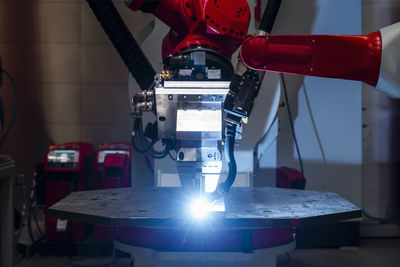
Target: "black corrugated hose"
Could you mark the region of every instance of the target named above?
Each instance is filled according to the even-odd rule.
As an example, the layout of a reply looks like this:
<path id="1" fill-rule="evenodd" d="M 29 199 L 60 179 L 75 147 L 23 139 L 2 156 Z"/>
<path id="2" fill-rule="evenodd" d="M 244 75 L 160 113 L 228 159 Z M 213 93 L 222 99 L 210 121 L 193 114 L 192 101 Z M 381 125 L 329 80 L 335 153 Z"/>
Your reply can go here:
<path id="1" fill-rule="evenodd" d="M 234 150 L 236 130 L 236 125 L 230 124 L 228 123 L 226 130 L 225 148 L 225 157 L 228 163 L 229 170 L 227 179 L 217 187 L 211 197 L 212 201 L 218 198 L 222 195 L 221 194 L 229 192 L 230 189 L 235 180 L 237 172 L 237 168 L 236 161 L 234 155 Z M 268 32 L 266 33 L 271 33 L 274 24 L 279 10 L 281 5 L 282 0 L 269 0 L 260 23 L 259 29 Z"/>
<path id="2" fill-rule="evenodd" d="M 136 41 L 125 24 L 118 11 L 111 0 L 87 0 L 87 2 L 103 28 L 105 32 L 111 41 L 130 72 L 142 90 L 147 90 L 153 82 L 156 73 L 152 66 Z"/>
<path id="3" fill-rule="evenodd" d="M 235 138 L 236 132 L 236 125 L 228 125 L 227 128 L 225 143 L 224 149 L 225 155 L 228 165 L 229 168 L 228 175 L 224 183 L 221 184 L 223 191 L 227 193 L 230 189 L 235 180 L 237 172 L 237 168 L 236 161 L 234 155 Z"/>
<path id="4" fill-rule="evenodd" d="M 224 149 L 225 157 L 227 161 L 228 165 L 228 169 L 229 169 L 227 178 L 224 182 L 219 184 L 216 189 L 209 197 L 209 202 L 214 202 L 225 194 L 229 192 L 231 187 L 235 180 L 237 173 L 237 166 L 236 161 L 234 155 L 234 151 L 236 131 L 236 125 L 228 123 L 226 128 L 225 141 Z"/>

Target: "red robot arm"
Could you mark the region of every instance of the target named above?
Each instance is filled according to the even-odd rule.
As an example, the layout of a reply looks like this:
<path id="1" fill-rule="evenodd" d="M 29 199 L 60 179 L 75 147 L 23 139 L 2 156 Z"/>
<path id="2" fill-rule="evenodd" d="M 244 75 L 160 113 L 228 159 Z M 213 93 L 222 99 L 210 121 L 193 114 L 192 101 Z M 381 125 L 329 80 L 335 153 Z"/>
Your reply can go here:
<path id="1" fill-rule="evenodd" d="M 400 42 L 400 22 L 383 28 L 376 32 L 366 35 L 355 36 L 321 35 L 297 36 L 252 36 L 243 42 L 240 55 L 243 62 L 249 68 L 261 71 L 268 71 L 304 75 L 361 81 L 373 86 L 378 90 L 394 98 L 400 98 L 400 52 L 399 48 Z"/>
<path id="2" fill-rule="evenodd" d="M 152 13 L 169 26 L 171 30 L 165 38 L 163 42 L 163 50 L 162 54 L 163 58 L 169 55 L 173 55 L 186 49 L 199 46 L 216 50 L 228 58 L 236 51 L 247 36 L 248 27 L 250 19 L 250 10 L 246 0 L 215 1 L 207 0 L 129 0 L 125 2 L 133 10 L 139 10 Z"/>
<path id="3" fill-rule="evenodd" d="M 360 36 L 337 36 L 321 35 L 299 36 L 254 36 L 250 37 L 242 44 L 241 55 L 244 64 L 253 69 L 261 71 L 269 71 L 303 75 L 354 80 L 361 81 L 376 87 L 378 82 L 381 62 L 382 46 L 381 36 L 379 32 L 375 32 L 368 35 Z"/>

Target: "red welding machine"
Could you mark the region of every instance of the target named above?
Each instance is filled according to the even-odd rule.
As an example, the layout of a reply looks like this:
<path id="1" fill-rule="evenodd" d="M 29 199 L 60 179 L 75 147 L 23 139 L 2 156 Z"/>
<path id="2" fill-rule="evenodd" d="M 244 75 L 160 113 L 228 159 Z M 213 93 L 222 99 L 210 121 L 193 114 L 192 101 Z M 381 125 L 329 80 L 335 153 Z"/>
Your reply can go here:
<path id="1" fill-rule="evenodd" d="M 46 183 L 46 199 L 45 203 L 46 211 L 46 240 L 51 241 L 58 241 L 67 240 L 80 241 L 84 240 L 86 231 L 84 223 L 73 222 L 49 217 L 47 213 L 48 208 L 68 195 L 71 191 L 81 191 L 93 188 L 93 171 L 95 151 L 92 145 L 87 143 L 78 143 L 69 143 L 58 145 L 53 145 L 49 147 L 44 167 Z"/>
<path id="2" fill-rule="evenodd" d="M 118 143 L 114 144 L 105 144 L 99 145 L 97 152 L 95 172 L 96 171 L 95 189 L 105 189 L 125 187 L 129 187 L 131 184 L 130 180 L 131 174 L 131 157 L 132 151 L 130 143 Z M 95 225 L 94 234 L 95 241 L 110 241 L 114 240 L 115 231 L 115 227 L 109 227 L 101 225 Z"/>

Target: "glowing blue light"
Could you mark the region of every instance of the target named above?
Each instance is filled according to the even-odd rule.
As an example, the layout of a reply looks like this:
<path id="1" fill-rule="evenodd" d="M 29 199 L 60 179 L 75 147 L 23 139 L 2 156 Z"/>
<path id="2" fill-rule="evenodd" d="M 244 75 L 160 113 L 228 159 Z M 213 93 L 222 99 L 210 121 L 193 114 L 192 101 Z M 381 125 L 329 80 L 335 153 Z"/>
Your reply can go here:
<path id="1" fill-rule="evenodd" d="M 193 217 L 197 219 L 202 219 L 206 218 L 210 210 L 210 204 L 206 199 L 202 198 L 198 198 L 193 201 L 190 206 L 190 212 Z"/>

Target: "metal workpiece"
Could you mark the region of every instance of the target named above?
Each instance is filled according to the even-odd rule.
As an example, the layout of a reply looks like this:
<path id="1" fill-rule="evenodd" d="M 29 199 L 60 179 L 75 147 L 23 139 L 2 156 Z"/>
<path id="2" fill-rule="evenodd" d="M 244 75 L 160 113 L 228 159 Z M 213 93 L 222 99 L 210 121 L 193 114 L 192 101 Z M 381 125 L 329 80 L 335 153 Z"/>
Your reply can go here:
<path id="1" fill-rule="evenodd" d="M 210 212 L 207 217 L 197 221 L 189 212 L 189 206 L 193 199 L 193 194 L 180 188 L 121 188 L 121 189 L 75 192 L 49 208 L 49 215 L 65 219 L 116 226 L 130 226 L 181 229 L 195 225 L 200 227 L 223 228 L 249 228 L 293 227 L 314 224 L 325 223 L 361 217 L 361 210 L 335 193 L 273 188 L 234 188 L 224 196 L 225 211 Z"/>

